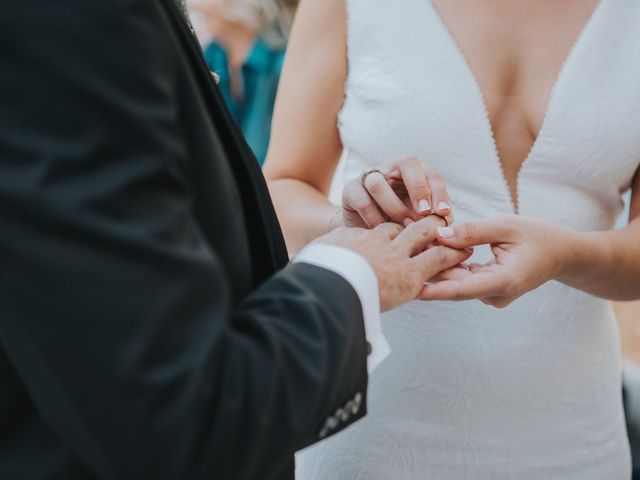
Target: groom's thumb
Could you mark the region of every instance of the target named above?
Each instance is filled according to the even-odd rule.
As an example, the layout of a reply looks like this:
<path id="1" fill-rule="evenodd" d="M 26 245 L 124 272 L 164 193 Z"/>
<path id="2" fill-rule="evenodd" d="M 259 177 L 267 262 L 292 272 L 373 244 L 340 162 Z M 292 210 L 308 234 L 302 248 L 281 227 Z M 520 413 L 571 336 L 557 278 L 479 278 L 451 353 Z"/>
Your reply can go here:
<path id="1" fill-rule="evenodd" d="M 474 222 L 470 222 L 451 227 L 441 227 L 437 228 L 437 233 L 439 241 L 448 246 L 456 248 L 466 248 L 485 244 L 489 244 L 508 241 L 510 235 L 510 229 L 505 219 L 488 219 Z"/>

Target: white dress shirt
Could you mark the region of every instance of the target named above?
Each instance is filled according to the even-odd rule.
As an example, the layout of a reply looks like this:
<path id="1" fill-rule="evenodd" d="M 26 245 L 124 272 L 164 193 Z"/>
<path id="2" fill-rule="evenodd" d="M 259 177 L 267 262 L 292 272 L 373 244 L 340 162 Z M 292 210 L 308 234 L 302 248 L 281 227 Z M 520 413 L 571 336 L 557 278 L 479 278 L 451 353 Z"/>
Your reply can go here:
<path id="1" fill-rule="evenodd" d="M 349 249 L 332 245 L 314 244 L 305 248 L 292 259 L 293 263 L 305 263 L 329 270 L 343 277 L 355 290 L 361 302 L 365 327 L 366 339 L 371 346 L 371 351 L 367 363 L 369 374 L 391 353 L 389 345 L 383 334 L 380 319 L 380 306 L 378 284 L 376 276 L 370 265 L 363 257 Z"/>

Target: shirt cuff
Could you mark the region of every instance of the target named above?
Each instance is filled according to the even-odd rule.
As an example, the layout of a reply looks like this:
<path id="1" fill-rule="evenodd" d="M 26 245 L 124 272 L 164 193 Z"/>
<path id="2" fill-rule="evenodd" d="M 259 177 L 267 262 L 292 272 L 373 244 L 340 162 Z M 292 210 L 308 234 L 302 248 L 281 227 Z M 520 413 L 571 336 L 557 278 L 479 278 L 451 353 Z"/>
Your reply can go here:
<path id="1" fill-rule="evenodd" d="M 367 360 L 368 373 L 372 372 L 391 352 L 389 344 L 383 334 L 380 319 L 380 306 L 378 284 L 375 273 L 369 264 L 363 257 L 351 250 L 337 246 L 321 244 L 314 244 L 305 248 L 293 258 L 293 263 L 305 263 L 329 270 L 343 277 L 354 289 L 361 303 L 364 321 L 366 340 L 372 348 Z"/>

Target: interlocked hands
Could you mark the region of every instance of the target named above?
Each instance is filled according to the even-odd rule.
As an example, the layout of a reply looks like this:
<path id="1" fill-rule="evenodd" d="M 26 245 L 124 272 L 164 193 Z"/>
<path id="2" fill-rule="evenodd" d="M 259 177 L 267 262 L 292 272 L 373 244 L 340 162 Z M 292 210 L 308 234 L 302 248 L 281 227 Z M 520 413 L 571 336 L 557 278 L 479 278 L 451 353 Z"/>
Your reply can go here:
<path id="1" fill-rule="evenodd" d="M 378 229 L 381 237 L 386 237 L 388 242 L 413 236 L 413 247 L 403 249 L 404 253 L 419 254 L 415 267 L 409 267 L 394 255 L 385 255 L 380 267 L 384 284 L 400 281 L 396 276 L 386 274 L 391 270 L 412 270 L 395 289 L 407 291 L 391 298 L 405 298 L 417 292 L 417 298 L 425 300 L 462 300 L 479 299 L 485 303 L 500 308 L 507 306 L 522 295 L 561 274 L 562 256 L 568 254 L 560 247 L 565 230 L 544 222 L 516 216 L 488 219 L 452 227 L 453 213 L 445 181 L 434 168 L 413 156 L 386 162 L 380 169 L 348 183 L 343 192 L 343 221 L 346 226 Z M 474 246 L 489 244 L 495 260 L 485 265 L 459 263 L 470 257 Z M 379 240 L 367 254 L 368 261 L 381 263 L 383 252 L 391 247 Z M 446 219 L 446 223 L 435 216 L 425 217 L 434 213 Z M 430 229 L 438 222 L 437 235 Z M 405 234 L 399 225 L 408 227 Z M 423 241 L 416 241 L 416 233 Z"/>

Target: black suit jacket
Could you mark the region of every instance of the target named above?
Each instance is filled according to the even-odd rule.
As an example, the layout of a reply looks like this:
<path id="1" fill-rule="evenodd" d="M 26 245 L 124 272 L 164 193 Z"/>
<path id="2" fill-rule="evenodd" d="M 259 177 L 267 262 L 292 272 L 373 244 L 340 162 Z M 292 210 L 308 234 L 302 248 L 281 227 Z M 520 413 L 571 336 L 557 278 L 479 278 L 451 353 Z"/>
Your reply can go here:
<path id="1" fill-rule="evenodd" d="M 0 479 L 274 479 L 291 477 L 294 451 L 340 429 L 365 414 L 356 401 L 366 393 L 366 344 L 359 299 L 347 282 L 329 271 L 303 264 L 285 267 L 287 257 L 280 230 L 257 164 L 229 116 L 201 56 L 200 50 L 173 0 L 23 0 L 3 3 L 0 23 Z"/>

